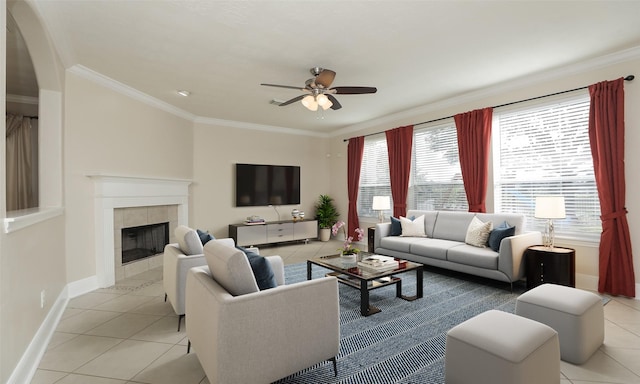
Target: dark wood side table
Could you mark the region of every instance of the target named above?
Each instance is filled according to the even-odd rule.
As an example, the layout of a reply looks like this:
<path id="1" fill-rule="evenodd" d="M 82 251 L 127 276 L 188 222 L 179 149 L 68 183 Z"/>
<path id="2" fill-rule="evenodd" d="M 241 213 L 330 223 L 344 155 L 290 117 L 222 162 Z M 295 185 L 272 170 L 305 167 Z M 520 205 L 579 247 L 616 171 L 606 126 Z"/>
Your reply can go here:
<path id="1" fill-rule="evenodd" d="M 558 247 L 551 248 L 539 245 L 530 247 L 524 252 L 526 271 L 527 289 L 531 289 L 539 285 L 546 283 L 551 283 L 573 287 L 575 287 L 575 250 L 570 248 Z"/>
<path id="2" fill-rule="evenodd" d="M 374 226 L 372 227 L 368 227 L 368 252 L 370 253 L 374 253 L 374 249 L 375 233 L 376 227 Z"/>

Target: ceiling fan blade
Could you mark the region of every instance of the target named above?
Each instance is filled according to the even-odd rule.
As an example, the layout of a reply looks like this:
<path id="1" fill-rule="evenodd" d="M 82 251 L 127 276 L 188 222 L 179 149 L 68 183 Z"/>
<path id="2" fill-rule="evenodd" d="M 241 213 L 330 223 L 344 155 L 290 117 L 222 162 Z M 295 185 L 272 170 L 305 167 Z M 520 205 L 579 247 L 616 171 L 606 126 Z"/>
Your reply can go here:
<path id="1" fill-rule="evenodd" d="M 300 100 L 306 96 L 308 95 L 301 95 L 299 96 L 294 98 L 286 101 L 278 105 L 281 106 L 285 106 L 296 102 Z"/>
<path id="2" fill-rule="evenodd" d="M 335 77 L 336 73 L 336 72 L 333 71 L 328 69 L 325 69 L 317 75 L 315 79 L 315 83 L 325 88 L 329 88 Z"/>
<path id="3" fill-rule="evenodd" d="M 334 96 L 330 94 L 326 94 L 327 98 L 332 102 L 332 106 L 330 108 L 333 110 L 337 110 L 341 108 L 342 106 Z"/>
<path id="4" fill-rule="evenodd" d="M 372 87 L 349 86 L 340 86 L 342 87 L 337 87 L 331 88 L 332 93 L 339 94 L 365 94 L 376 93 L 378 88 Z"/>
<path id="5" fill-rule="evenodd" d="M 265 86 L 276 87 L 283 88 L 300 90 L 304 90 L 304 88 L 293 86 L 282 85 L 272 84 L 261 83 L 260 85 Z"/>

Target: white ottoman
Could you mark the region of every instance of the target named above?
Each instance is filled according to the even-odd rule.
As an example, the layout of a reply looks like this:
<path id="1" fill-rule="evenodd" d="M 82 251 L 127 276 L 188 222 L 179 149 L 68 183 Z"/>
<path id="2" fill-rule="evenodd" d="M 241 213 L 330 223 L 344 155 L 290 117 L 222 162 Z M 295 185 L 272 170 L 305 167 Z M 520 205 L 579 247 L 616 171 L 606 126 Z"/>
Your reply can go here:
<path id="1" fill-rule="evenodd" d="M 560 343 L 561 359 L 574 364 L 581 364 L 587 361 L 591 356 L 602 344 L 604 340 L 604 315 L 601 297 L 593 293 L 565 286 L 552 284 L 543 284 L 519 296 L 516 303 L 516 314 L 546 324 L 558 332 Z"/>
<path id="2" fill-rule="evenodd" d="M 445 360 L 445 383 L 450 384 L 472 383 L 511 384 L 539 384 L 560 383 L 560 352 L 557 332 L 545 325 L 513 314 L 495 310 L 490 310 L 468 320 L 451 329 L 447 334 Z"/>

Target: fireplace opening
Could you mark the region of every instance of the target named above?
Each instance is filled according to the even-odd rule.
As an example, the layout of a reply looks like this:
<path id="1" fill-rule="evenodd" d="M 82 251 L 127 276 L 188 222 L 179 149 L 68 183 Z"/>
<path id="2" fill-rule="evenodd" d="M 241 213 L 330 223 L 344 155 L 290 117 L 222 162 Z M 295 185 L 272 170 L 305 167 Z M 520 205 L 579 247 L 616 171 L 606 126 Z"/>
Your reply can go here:
<path id="1" fill-rule="evenodd" d="M 169 243 L 169 222 L 160 223 L 135 227 L 122 228 L 122 265 L 152 256 L 156 255 L 163 252 L 165 245 Z"/>

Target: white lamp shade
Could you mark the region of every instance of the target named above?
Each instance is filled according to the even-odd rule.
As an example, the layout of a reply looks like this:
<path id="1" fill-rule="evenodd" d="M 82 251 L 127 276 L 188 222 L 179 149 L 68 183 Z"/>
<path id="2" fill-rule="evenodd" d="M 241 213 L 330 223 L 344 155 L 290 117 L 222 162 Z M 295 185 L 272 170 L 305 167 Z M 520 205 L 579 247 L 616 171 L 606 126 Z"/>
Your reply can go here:
<path id="1" fill-rule="evenodd" d="M 535 212 L 534 214 L 535 218 L 550 219 L 562 219 L 566 217 L 565 206 L 565 201 L 563 196 L 536 196 L 535 205 Z"/>
<path id="2" fill-rule="evenodd" d="M 372 208 L 374 210 L 388 210 L 391 208 L 390 203 L 390 197 L 388 196 L 375 196 L 373 197 Z"/>

